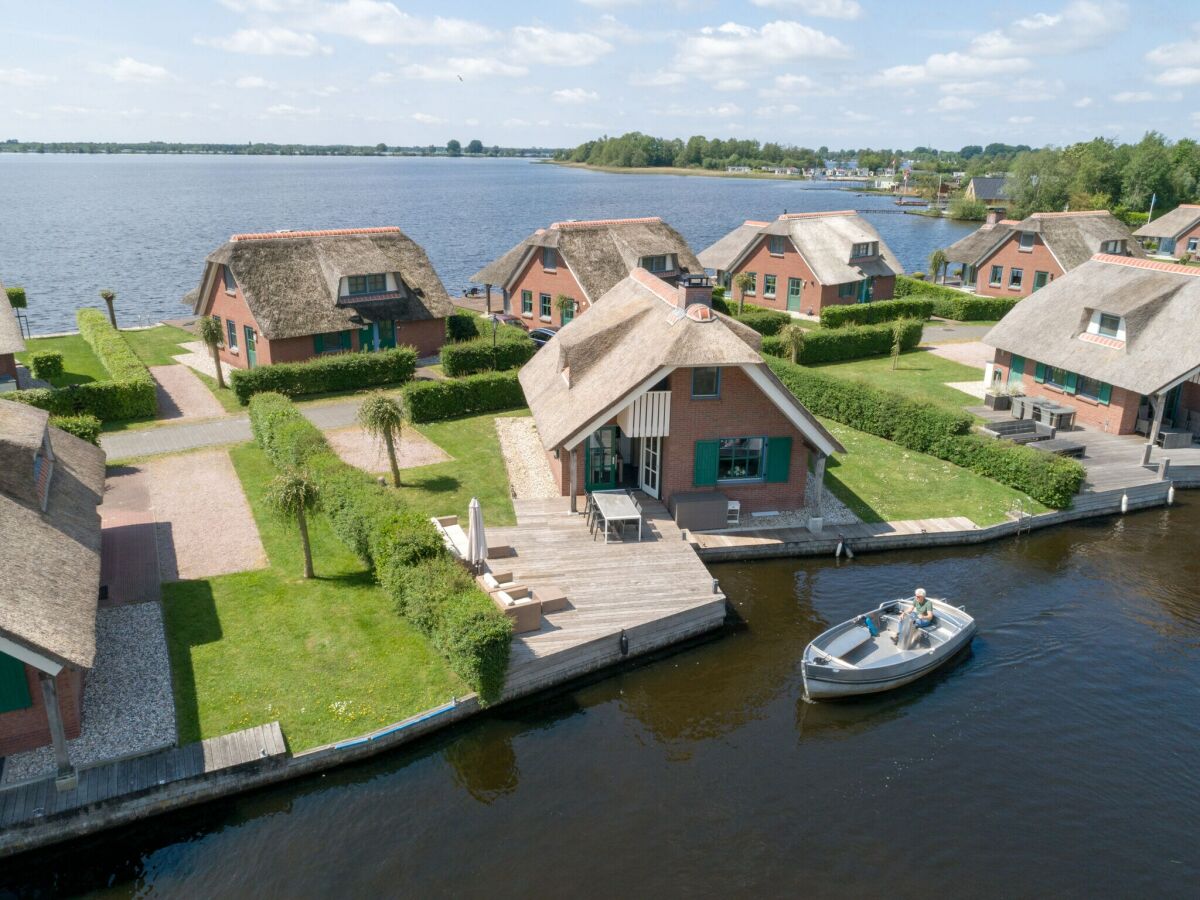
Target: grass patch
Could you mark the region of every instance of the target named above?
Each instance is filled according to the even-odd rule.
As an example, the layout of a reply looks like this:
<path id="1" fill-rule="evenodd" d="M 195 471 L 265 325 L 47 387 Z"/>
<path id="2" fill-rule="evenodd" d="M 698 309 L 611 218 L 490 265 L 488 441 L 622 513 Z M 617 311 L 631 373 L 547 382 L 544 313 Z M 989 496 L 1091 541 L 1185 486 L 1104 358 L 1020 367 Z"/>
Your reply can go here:
<path id="1" fill-rule="evenodd" d="M 26 351 L 15 355 L 17 360 L 28 367 L 30 354 L 37 351 L 57 351 L 63 355 L 64 373 L 50 382 L 55 387 L 64 387 L 69 385 L 111 380 L 110 376 L 83 337 L 79 333 L 60 337 L 34 338 L 26 341 Z"/>
<path id="2" fill-rule="evenodd" d="M 927 455 L 908 450 L 892 442 L 822 418 L 823 423 L 847 449 L 847 454 L 830 458 L 826 475 L 826 487 L 865 522 L 874 522 L 964 516 L 982 526 L 1005 521 L 1007 512 L 1020 500 L 1026 513 L 1044 513 L 1047 508 L 1024 494 L 963 468 Z"/>
<path id="3" fill-rule="evenodd" d="M 401 471 L 403 500 L 414 508 L 428 511 L 430 515 L 458 515 L 465 518 L 470 498 L 478 497 L 488 525 L 510 525 L 516 522 L 510 496 L 510 487 L 494 423 L 496 417 L 528 416 L 527 409 L 499 413 L 495 412 L 413 426 L 452 457 L 450 461 Z"/>
<path id="4" fill-rule="evenodd" d="M 875 387 L 900 392 L 913 399 L 923 400 L 958 411 L 981 402 L 962 392 L 946 386 L 945 382 L 982 381 L 984 371 L 943 358 L 926 350 L 914 350 L 900 354 L 895 371 L 890 356 L 885 356 L 818 365 L 810 367 L 826 374 L 865 382 Z"/>
<path id="5" fill-rule="evenodd" d="M 173 365 L 178 363 L 173 357 L 189 352 L 180 346 L 184 342 L 193 342 L 198 340 L 197 336 L 190 333 L 183 329 L 167 325 L 159 325 L 151 328 L 122 331 L 123 336 L 143 363 L 148 366 Z"/>
<path id="6" fill-rule="evenodd" d="M 270 561 L 269 569 L 163 585 L 163 597 L 180 741 L 186 743 L 279 719 L 293 752 L 355 735 L 399 720 L 468 691 L 424 637 L 402 619 L 362 563 L 336 539 L 322 517 L 315 515 L 309 525 L 317 579 L 304 580 L 297 529 L 266 511 L 261 494 L 276 471 L 260 449 L 250 443 L 233 448 L 231 456 L 245 490 Z"/>

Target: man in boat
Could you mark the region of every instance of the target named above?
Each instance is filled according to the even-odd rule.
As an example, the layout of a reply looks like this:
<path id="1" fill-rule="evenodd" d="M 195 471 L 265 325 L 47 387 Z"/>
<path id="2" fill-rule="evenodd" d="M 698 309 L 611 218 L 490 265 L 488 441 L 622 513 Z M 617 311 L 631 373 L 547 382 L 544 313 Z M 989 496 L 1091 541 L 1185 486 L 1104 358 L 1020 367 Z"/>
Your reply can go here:
<path id="1" fill-rule="evenodd" d="M 934 615 L 931 601 L 927 598 L 925 589 L 919 587 L 915 590 L 914 603 L 911 614 L 917 628 L 928 628 L 934 626 Z"/>

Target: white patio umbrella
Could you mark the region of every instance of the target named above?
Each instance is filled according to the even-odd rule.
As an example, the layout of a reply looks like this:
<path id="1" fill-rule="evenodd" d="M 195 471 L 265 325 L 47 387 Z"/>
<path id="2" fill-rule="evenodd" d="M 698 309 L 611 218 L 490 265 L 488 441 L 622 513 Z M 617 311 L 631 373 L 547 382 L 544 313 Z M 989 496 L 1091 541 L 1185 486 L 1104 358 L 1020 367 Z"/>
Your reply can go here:
<path id="1" fill-rule="evenodd" d="M 478 568 L 487 560 L 487 542 L 484 530 L 482 511 L 478 498 L 472 498 L 469 505 L 468 526 L 467 561 L 472 568 Z"/>

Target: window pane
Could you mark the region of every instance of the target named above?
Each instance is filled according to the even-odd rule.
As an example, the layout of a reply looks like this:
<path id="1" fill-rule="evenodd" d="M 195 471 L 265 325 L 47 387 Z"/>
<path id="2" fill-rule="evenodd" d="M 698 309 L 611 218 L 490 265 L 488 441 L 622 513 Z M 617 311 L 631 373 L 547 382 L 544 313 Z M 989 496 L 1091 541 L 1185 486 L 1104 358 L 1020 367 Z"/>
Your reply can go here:
<path id="1" fill-rule="evenodd" d="M 751 284 L 745 291 L 746 295 L 755 295 L 757 288 L 757 273 L 753 272 L 747 272 L 751 280 Z"/>
<path id="2" fill-rule="evenodd" d="M 1101 314 L 1099 325 L 1099 333 L 1105 336 L 1116 337 L 1119 332 L 1120 322 L 1120 317 L 1108 314 Z"/>
<path id="3" fill-rule="evenodd" d="M 1033 232 L 1022 232 L 1020 236 L 1020 247 L 1023 249 L 1029 249 L 1033 247 L 1035 239 Z"/>
<path id="4" fill-rule="evenodd" d="M 776 292 L 776 275 L 764 275 L 764 296 L 774 296 Z"/>
<path id="5" fill-rule="evenodd" d="M 1020 287 L 1023 279 L 1023 270 L 1018 268 L 1014 268 L 1010 270 L 1010 287 Z"/>
<path id="6" fill-rule="evenodd" d="M 222 266 L 224 284 L 225 290 L 232 293 L 236 291 L 236 282 L 230 269 L 226 266 Z"/>
<path id="7" fill-rule="evenodd" d="M 990 271 L 989 284 L 993 286 L 999 286 L 1002 282 L 1003 270 L 1003 266 L 992 266 Z"/>
<path id="8" fill-rule="evenodd" d="M 548 294 L 539 294 L 540 317 L 549 317 L 551 314 L 552 305 L 551 304 L 551 296 Z"/>
<path id="9" fill-rule="evenodd" d="M 761 479 L 763 475 L 763 454 L 765 442 L 762 437 L 744 438 L 727 438 L 719 440 L 718 473 L 718 480 Z"/>
<path id="10" fill-rule="evenodd" d="M 692 369 L 692 397 L 715 397 L 719 395 L 720 377 L 720 369 L 716 367 L 701 367 Z"/>
<path id="11" fill-rule="evenodd" d="M 1077 393 L 1088 398 L 1099 400 L 1100 399 L 1103 383 L 1096 379 L 1084 376 L 1079 376 L 1077 380 Z"/>
<path id="12" fill-rule="evenodd" d="M 367 277 L 367 288 L 369 292 L 383 292 L 386 287 L 386 279 L 384 274 L 372 274 Z"/>
<path id="13" fill-rule="evenodd" d="M 523 290 L 521 295 L 522 311 L 525 314 L 532 314 L 533 308 L 532 292 L 528 290 Z"/>
<path id="14" fill-rule="evenodd" d="M 543 260 L 542 264 L 543 268 L 550 269 L 556 268 L 556 251 L 552 248 L 543 248 L 542 254 Z"/>

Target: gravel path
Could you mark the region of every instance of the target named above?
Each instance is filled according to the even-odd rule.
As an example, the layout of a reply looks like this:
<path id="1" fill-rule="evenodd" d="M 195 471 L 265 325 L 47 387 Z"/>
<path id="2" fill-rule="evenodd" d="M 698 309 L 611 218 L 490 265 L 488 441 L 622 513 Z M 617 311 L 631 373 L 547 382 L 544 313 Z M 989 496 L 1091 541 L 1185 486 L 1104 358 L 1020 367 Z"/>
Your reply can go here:
<path id="1" fill-rule="evenodd" d="M 205 577 L 266 567 L 267 559 L 251 511 L 228 453 L 224 450 L 209 450 L 147 461 L 139 467 L 149 476 L 157 531 L 161 575 L 164 582 Z"/>
<path id="2" fill-rule="evenodd" d="M 980 341 L 961 341 L 927 346 L 923 348 L 936 355 L 969 366 L 983 370 L 989 362 L 993 361 L 995 353 L 994 348 Z M 979 377 L 982 379 L 982 370 Z"/>
<path id="3" fill-rule="evenodd" d="M 172 357 L 181 364 L 214 379 L 216 378 L 216 370 L 213 362 L 212 353 L 202 341 L 183 342 L 179 346 L 189 352 Z M 229 364 L 222 361 L 221 365 L 225 376 L 226 384 L 229 384 L 231 372 L 235 370 Z"/>
<path id="4" fill-rule="evenodd" d="M 554 480 L 532 417 L 501 417 L 494 420 L 510 483 L 516 498 L 521 499 L 553 499 L 562 495 Z"/>
<path id="5" fill-rule="evenodd" d="M 84 685 L 81 736 L 68 742 L 71 759 L 76 766 L 148 751 L 176 743 L 176 729 L 169 663 L 160 604 L 153 602 L 101 609 L 98 613 L 96 666 L 87 674 Z M 8 757 L 4 766 L 4 783 L 52 775 L 56 770 L 51 746 Z"/>
<path id="6" fill-rule="evenodd" d="M 208 418 L 225 416 L 225 410 L 212 393 L 196 376 L 192 370 L 184 365 L 151 366 L 149 370 L 156 383 L 156 391 L 159 409 L 159 420 L 182 420 Z"/>
<path id="7" fill-rule="evenodd" d="M 373 474 L 390 473 L 390 465 L 383 441 L 375 439 L 358 425 L 326 432 L 325 436 L 338 456 L 348 464 Z M 399 444 L 398 464 L 401 469 L 413 468 L 447 461 L 451 459 L 443 450 L 414 428 L 405 428 Z"/>

